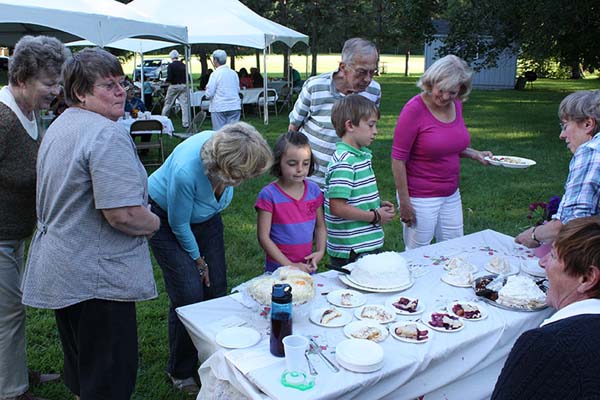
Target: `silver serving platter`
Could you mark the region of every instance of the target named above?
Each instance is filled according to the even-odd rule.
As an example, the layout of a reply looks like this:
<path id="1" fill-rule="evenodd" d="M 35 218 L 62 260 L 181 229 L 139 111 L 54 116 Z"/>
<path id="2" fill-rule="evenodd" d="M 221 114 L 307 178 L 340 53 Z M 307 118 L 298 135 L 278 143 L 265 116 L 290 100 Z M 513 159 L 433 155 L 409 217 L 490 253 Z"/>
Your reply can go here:
<path id="1" fill-rule="evenodd" d="M 530 307 L 508 306 L 497 302 L 486 297 L 482 295 L 478 295 L 476 289 L 477 285 L 483 279 L 489 278 L 493 279 L 499 275 L 491 274 L 478 277 L 473 281 L 472 287 L 478 299 L 493 306 L 503 309 L 512 311 L 529 312 L 536 312 L 547 308 L 548 306 L 545 304 L 539 307 Z M 539 280 L 534 280 L 538 285 L 542 291 L 546 292 L 548 287 L 547 284 L 548 283 L 546 279 L 541 279 Z"/>

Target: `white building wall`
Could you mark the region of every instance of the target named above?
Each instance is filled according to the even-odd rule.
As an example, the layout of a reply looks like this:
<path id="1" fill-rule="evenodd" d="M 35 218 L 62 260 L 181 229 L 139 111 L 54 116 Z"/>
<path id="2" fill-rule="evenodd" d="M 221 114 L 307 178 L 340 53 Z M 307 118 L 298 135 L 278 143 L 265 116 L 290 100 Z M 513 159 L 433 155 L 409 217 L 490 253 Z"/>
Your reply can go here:
<path id="1" fill-rule="evenodd" d="M 511 54 L 504 52 L 500 57 L 495 68 L 490 68 L 482 69 L 474 74 L 473 83 L 474 87 L 482 89 L 512 89 L 515 85 L 517 69 L 517 59 L 516 55 Z M 425 64 L 425 70 L 431 65 L 437 60 L 436 51 L 442 44 L 443 36 L 436 35 L 436 39 L 430 43 L 426 43 L 424 52 Z"/>

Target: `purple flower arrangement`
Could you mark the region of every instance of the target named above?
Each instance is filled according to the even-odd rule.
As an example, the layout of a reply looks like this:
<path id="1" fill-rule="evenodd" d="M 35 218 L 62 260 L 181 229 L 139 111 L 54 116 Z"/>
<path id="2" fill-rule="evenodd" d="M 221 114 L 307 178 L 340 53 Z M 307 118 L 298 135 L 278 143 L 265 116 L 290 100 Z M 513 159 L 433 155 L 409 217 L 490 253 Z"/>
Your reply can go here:
<path id="1" fill-rule="evenodd" d="M 527 217 L 532 223 L 535 226 L 544 224 L 547 221 L 551 220 L 551 218 L 557 211 L 561 200 L 561 196 L 552 196 L 548 202 L 534 202 L 529 205 L 529 211 Z"/>

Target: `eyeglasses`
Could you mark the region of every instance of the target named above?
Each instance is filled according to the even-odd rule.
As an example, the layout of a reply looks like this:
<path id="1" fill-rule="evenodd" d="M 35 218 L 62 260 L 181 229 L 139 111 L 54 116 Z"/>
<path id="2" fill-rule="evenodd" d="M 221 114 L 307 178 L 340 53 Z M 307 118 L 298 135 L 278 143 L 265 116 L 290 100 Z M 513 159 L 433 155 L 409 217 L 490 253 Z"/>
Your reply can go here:
<path id="1" fill-rule="evenodd" d="M 117 82 L 118 81 L 111 81 L 108 83 L 99 83 L 94 85 L 105 89 L 108 91 L 113 91 L 118 88 L 123 89 L 127 89 L 128 85 L 127 81 L 124 79 Z"/>
<path id="2" fill-rule="evenodd" d="M 359 77 L 364 77 L 368 75 L 368 76 L 372 77 L 378 75 L 379 72 L 377 68 L 371 70 L 367 70 L 362 68 L 358 68 L 356 69 L 351 67 L 350 65 L 346 64 L 346 67 L 351 70 L 355 72 L 355 74 Z"/>

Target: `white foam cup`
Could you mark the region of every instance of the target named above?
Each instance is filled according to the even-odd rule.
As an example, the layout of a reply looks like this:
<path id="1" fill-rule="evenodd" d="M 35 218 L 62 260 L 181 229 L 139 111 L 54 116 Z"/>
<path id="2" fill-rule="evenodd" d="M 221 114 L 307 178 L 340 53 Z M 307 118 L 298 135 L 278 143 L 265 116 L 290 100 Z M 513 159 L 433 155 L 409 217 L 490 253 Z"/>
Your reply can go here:
<path id="1" fill-rule="evenodd" d="M 283 340 L 284 350 L 286 365 L 286 369 L 291 372 L 304 372 L 307 365 L 304 354 L 308 346 L 308 339 L 303 336 L 297 335 L 288 335 Z"/>

